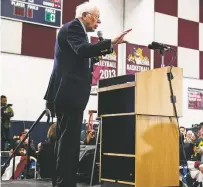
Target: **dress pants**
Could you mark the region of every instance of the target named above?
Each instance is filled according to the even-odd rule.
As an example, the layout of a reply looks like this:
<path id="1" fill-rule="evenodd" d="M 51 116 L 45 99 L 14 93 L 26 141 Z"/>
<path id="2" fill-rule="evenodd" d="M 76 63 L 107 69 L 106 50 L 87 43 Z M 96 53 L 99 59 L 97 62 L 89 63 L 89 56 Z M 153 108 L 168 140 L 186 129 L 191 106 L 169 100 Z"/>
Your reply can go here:
<path id="1" fill-rule="evenodd" d="M 55 177 L 52 178 L 53 186 L 62 187 L 76 187 L 76 181 L 77 183 L 76 174 L 77 170 L 79 161 L 80 145 L 80 140 L 81 126 L 83 118 L 83 111 L 77 110 L 71 110 L 61 111 L 56 108 L 57 122 L 57 126 L 56 133 L 57 139 L 55 147 L 56 165 Z"/>

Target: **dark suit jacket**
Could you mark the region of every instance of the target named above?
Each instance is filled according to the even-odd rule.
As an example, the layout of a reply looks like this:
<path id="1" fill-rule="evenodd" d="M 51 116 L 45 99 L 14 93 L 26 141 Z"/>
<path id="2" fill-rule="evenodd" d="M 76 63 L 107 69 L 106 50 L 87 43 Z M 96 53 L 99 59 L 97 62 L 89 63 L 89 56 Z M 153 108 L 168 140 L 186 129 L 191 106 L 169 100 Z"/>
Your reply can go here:
<path id="1" fill-rule="evenodd" d="M 49 84 L 44 99 L 57 105 L 63 107 L 72 109 L 74 108 L 84 110 L 89 99 L 91 79 L 90 64 L 90 58 L 99 56 L 111 53 L 112 49 L 111 40 L 106 40 L 99 42 L 95 44 L 88 43 L 87 36 L 79 20 L 75 19 L 70 22 L 65 24 L 60 30 L 57 37 L 55 48 L 54 65 Z"/>

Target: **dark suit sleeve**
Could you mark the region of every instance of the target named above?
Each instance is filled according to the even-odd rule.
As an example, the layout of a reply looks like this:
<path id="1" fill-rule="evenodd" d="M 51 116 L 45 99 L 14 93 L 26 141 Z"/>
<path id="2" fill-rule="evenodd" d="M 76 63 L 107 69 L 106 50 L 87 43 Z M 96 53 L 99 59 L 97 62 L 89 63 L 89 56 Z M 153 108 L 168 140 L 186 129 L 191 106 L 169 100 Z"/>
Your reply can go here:
<path id="1" fill-rule="evenodd" d="M 88 43 L 86 40 L 86 36 L 83 29 L 80 25 L 75 24 L 71 24 L 67 30 L 67 35 L 66 39 L 69 44 L 76 54 L 83 57 L 88 58 L 99 56 L 112 53 L 112 47 L 111 40 L 106 40 L 99 42 L 95 44 Z"/>

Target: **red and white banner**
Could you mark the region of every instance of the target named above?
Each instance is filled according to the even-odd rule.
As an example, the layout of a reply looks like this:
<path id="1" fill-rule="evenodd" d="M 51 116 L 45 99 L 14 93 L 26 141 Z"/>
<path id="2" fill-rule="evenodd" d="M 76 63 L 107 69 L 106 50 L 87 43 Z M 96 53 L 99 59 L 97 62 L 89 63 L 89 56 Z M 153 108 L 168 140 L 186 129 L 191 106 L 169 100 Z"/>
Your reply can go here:
<path id="1" fill-rule="evenodd" d="M 150 50 L 145 46 L 136 45 L 136 44 L 127 43 L 126 46 L 126 74 L 135 74 L 136 72 L 147 71 L 145 70 L 150 70 Z"/>
<path id="2" fill-rule="evenodd" d="M 114 46 L 114 50 L 112 54 L 108 54 L 104 56 L 102 56 L 102 58 L 98 63 L 94 64 L 93 70 L 92 83 L 94 85 L 96 85 L 97 84 L 99 80 L 109 78 L 116 77 L 117 75 L 118 60 L 117 59 L 118 50 L 118 46 Z M 98 38 L 94 37 L 91 37 L 91 43 L 96 43 L 98 42 Z"/>
<path id="3" fill-rule="evenodd" d="M 27 163 L 27 156 L 16 156 L 15 159 L 15 168 L 14 179 L 18 179 L 25 168 Z M 13 160 L 12 158 L 8 167 L 7 167 L 2 177 L 2 180 L 11 180 L 12 178 L 13 164 Z"/>
<path id="4" fill-rule="evenodd" d="M 191 109 L 199 110 L 203 110 L 203 91 L 202 89 L 188 88 L 188 108 Z"/>

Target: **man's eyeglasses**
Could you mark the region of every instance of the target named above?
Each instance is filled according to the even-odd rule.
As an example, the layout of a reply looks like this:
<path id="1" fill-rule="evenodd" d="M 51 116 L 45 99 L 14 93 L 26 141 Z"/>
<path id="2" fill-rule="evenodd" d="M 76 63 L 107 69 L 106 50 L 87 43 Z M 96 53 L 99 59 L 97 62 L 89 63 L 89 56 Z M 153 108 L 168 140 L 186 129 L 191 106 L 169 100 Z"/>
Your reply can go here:
<path id="1" fill-rule="evenodd" d="M 97 15 L 87 12 L 87 14 L 89 14 L 96 18 L 98 20 L 100 20 L 100 16 L 98 15 Z"/>

